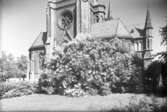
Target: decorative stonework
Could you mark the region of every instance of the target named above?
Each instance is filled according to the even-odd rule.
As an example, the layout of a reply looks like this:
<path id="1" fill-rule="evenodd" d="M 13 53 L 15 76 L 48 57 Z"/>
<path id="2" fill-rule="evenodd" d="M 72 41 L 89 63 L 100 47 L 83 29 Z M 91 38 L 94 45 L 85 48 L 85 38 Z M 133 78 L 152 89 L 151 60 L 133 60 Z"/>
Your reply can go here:
<path id="1" fill-rule="evenodd" d="M 65 12 L 61 12 L 63 13 L 61 14 L 59 19 L 58 20 L 58 24 L 59 28 L 63 30 L 67 30 L 71 28 L 72 24 L 73 20 L 74 22 L 73 13 L 71 11 L 67 10 L 63 11 Z"/>

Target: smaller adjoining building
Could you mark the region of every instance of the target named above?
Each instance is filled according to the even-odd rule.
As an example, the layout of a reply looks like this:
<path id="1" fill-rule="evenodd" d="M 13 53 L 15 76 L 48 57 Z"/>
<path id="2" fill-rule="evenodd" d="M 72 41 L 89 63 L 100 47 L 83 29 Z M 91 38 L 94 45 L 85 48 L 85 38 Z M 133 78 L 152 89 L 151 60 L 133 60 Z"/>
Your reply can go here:
<path id="1" fill-rule="evenodd" d="M 43 68 L 42 68 L 45 60 L 44 57 L 46 51 L 45 49 L 45 45 L 47 37 L 47 32 L 41 32 L 34 42 L 33 43 L 31 47 L 29 49 L 29 61 L 28 68 L 27 79 L 30 80 L 31 78 L 31 81 L 37 81 L 39 78 L 39 74 L 41 74 L 41 72 Z"/>

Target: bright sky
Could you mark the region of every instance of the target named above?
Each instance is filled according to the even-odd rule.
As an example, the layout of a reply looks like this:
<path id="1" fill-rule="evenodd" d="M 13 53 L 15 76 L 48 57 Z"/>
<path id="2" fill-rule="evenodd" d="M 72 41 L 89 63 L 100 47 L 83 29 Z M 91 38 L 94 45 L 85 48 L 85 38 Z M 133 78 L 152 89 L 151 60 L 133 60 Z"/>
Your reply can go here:
<path id="1" fill-rule="evenodd" d="M 45 18 L 46 6 L 47 0 L 0 0 L 0 13 L 1 11 L 0 20 L 0 24 L 1 24 L 0 28 L 0 32 L 2 47 L 2 49 L 8 53 L 12 53 L 16 56 L 20 56 L 21 54 L 28 55 L 28 50 L 31 45 L 40 32 L 46 30 L 45 26 Z M 119 17 L 124 23 L 126 25 L 141 24 L 139 25 L 144 24 L 146 15 L 147 1 L 148 0 L 111 0 L 111 4 L 112 14 L 114 18 L 118 18 Z M 149 5 L 151 13 L 153 28 L 154 26 L 153 36 L 154 34 L 153 45 L 153 53 L 155 53 L 164 49 L 161 45 L 160 47 L 161 38 L 159 33 L 160 27 L 164 26 L 167 22 L 166 23 L 167 17 L 167 1 L 165 0 L 150 0 L 150 4 Z M 106 2 L 107 4 L 107 0 L 105 0 Z"/>

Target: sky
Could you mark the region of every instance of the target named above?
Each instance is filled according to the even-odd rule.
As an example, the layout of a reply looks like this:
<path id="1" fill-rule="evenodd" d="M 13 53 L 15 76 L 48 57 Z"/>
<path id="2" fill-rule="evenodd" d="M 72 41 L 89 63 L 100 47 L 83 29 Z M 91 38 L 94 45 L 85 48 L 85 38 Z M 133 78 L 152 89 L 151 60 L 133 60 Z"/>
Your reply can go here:
<path id="1" fill-rule="evenodd" d="M 0 0 L 0 34 L 1 40 L 0 38 L 1 46 L 2 50 L 12 54 L 17 57 L 21 55 L 27 55 L 28 57 L 28 50 L 37 36 L 38 36 L 40 32 L 45 31 L 46 31 L 46 10 L 47 0 Z M 125 25 L 129 26 L 133 26 L 137 25 L 144 27 L 145 18 L 146 16 L 147 4 L 147 0 L 111 0 L 111 6 L 112 14 L 114 18 L 119 18 L 123 21 Z M 149 6 L 151 14 L 152 22 L 154 28 L 153 33 L 154 38 L 153 39 L 153 53 L 155 53 L 164 50 L 164 46 L 160 46 L 161 42 L 161 37 L 159 33 L 160 27 L 163 27 L 167 22 L 167 0 L 149 0 Z M 107 0 L 102 0 L 105 1 L 107 6 Z"/>
<path id="2" fill-rule="evenodd" d="M 26 55 L 28 55 L 28 50 L 35 39 L 39 34 L 40 32 L 45 31 L 45 20 L 46 4 L 47 4 L 46 0 L 0 0 L 2 4 L 1 3 L 2 8 L 1 18 L 1 34 L 2 46 L 2 50 L 8 52 L 6 53 L 11 53 L 15 56 Z"/>

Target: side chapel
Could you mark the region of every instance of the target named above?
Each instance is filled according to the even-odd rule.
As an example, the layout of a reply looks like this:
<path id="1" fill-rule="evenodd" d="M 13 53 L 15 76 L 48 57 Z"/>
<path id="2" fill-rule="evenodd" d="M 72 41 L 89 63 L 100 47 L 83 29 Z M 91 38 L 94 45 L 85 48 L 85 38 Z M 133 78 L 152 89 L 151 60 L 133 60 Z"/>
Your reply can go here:
<path id="1" fill-rule="evenodd" d="M 48 58 L 46 59 L 51 59 L 53 56 L 53 52 L 56 47 L 60 46 L 64 43 L 68 42 L 74 38 L 81 33 L 89 33 L 92 37 L 96 38 L 105 39 L 117 38 L 124 39 L 132 47 L 143 60 L 143 67 L 147 67 L 147 65 L 151 62 L 152 58 L 151 51 L 152 53 L 152 37 L 153 39 L 152 33 L 153 27 L 151 22 L 151 18 L 149 9 L 147 9 L 145 24 L 144 23 L 143 28 L 137 28 L 137 26 L 129 30 L 127 26 L 123 22 L 121 19 L 116 19 L 112 16 L 111 11 L 111 5 L 110 0 L 108 0 L 108 6 L 104 5 L 104 0 L 48 0 L 47 6 L 46 17 L 46 32 L 41 32 L 35 40 L 32 45 L 29 49 L 29 68 L 27 76 L 28 80 L 36 81 L 39 79 L 42 68 L 42 64 L 44 63 L 45 59 L 41 58 L 44 56 Z"/>

